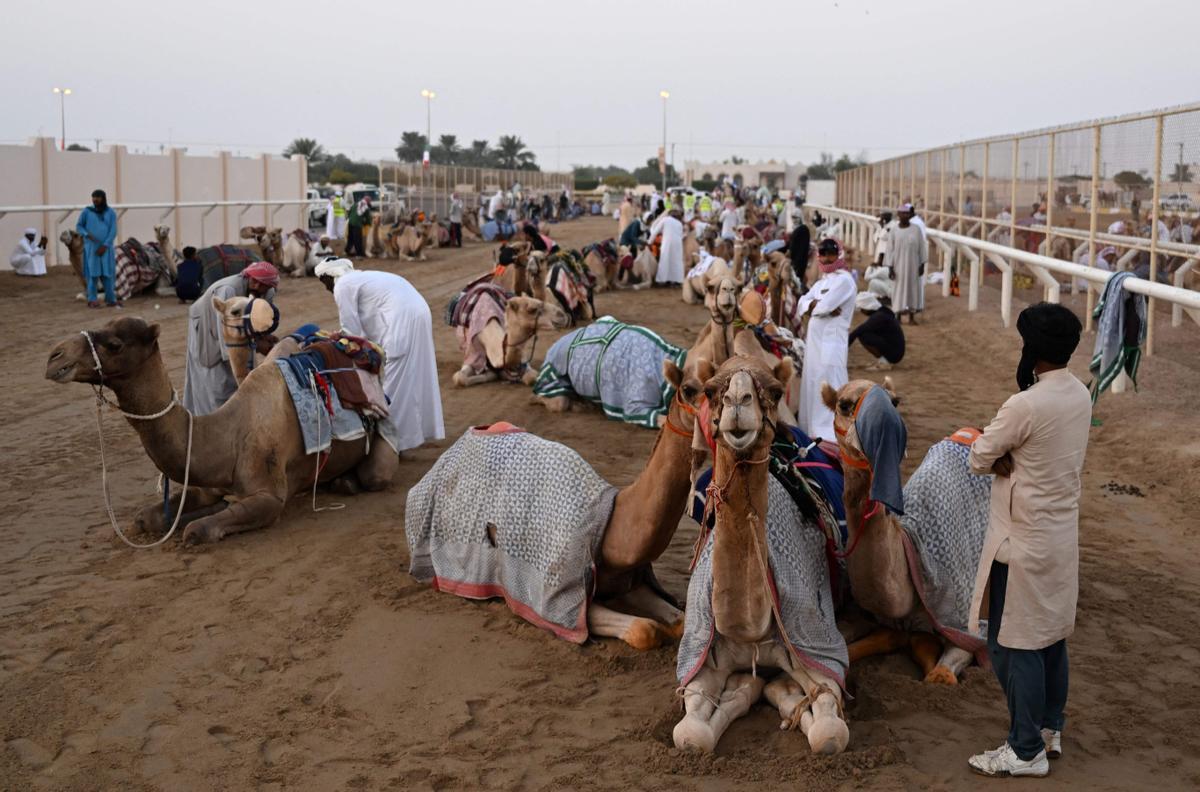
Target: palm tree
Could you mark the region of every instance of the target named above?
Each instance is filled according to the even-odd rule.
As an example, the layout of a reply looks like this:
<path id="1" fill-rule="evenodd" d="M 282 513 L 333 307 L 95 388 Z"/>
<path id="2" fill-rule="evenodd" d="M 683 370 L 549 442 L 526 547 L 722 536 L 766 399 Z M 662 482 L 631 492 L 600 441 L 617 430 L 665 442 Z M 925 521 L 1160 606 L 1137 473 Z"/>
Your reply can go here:
<path id="1" fill-rule="evenodd" d="M 502 168 L 513 169 L 536 169 L 536 157 L 532 152 L 526 149 L 525 145 L 518 135 L 504 135 L 499 138 L 497 149 L 497 165 Z"/>
<path id="2" fill-rule="evenodd" d="M 308 159 L 310 163 L 319 163 L 327 158 L 327 154 L 322 145 L 313 139 L 300 137 L 293 140 L 283 152 L 284 156 L 291 156 L 295 154 L 299 154 L 304 156 Z"/>
<path id="3" fill-rule="evenodd" d="M 492 165 L 493 152 L 487 140 L 473 140 L 469 148 L 463 152 L 462 159 L 464 164 L 476 167 L 486 167 Z"/>
<path id="4" fill-rule="evenodd" d="M 426 135 L 412 131 L 402 132 L 402 139 L 400 145 L 395 148 L 398 159 L 403 162 L 422 162 L 426 144 Z"/>
<path id="5" fill-rule="evenodd" d="M 458 164 L 459 158 L 462 152 L 457 142 L 457 136 L 452 134 L 446 134 L 439 137 L 439 143 L 435 155 L 438 160 L 445 164 Z"/>

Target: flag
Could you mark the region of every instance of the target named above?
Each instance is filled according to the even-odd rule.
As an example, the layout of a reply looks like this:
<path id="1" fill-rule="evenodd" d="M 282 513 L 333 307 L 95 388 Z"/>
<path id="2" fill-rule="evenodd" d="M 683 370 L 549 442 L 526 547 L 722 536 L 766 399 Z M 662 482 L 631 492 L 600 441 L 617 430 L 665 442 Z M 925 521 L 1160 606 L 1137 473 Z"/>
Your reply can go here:
<path id="1" fill-rule="evenodd" d="M 422 162 L 423 168 L 428 168 L 430 165 L 430 152 L 427 148 L 423 153 L 423 160 Z"/>

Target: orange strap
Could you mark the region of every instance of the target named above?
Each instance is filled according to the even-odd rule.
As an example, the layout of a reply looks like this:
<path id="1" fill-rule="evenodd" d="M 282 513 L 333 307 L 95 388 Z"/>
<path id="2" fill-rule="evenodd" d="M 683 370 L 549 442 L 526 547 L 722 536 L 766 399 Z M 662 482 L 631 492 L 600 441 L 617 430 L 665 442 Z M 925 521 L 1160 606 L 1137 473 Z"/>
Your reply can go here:
<path id="1" fill-rule="evenodd" d="M 861 394 L 855 406 L 851 421 L 855 421 L 867 394 L 870 392 L 871 388 L 869 388 Z M 845 437 L 848 431 L 840 430 L 835 426 L 835 434 L 840 437 Z"/>
<path id="2" fill-rule="evenodd" d="M 964 446 L 970 447 L 984 433 L 980 430 L 972 427 L 965 427 L 959 429 L 947 437 L 947 439 Z"/>

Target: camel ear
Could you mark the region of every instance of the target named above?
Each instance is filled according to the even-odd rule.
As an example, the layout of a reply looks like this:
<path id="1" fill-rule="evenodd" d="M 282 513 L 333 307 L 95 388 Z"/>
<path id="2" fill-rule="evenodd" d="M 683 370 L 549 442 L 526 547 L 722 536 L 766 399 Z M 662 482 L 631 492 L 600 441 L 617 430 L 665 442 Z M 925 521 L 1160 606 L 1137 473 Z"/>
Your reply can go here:
<path id="1" fill-rule="evenodd" d="M 683 378 L 683 372 L 674 362 L 669 359 L 664 359 L 663 364 L 663 374 L 668 383 L 677 390 L 680 388 Z"/>
<path id="2" fill-rule="evenodd" d="M 158 340 L 160 333 L 160 325 L 157 323 L 152 323 L 147 325 L 143 334 L 142 339 L 144 344 L 149 345 L 156 342 Z"/>
<path id="3" fill-rule="evenodd" d="M 219 314 L 223 314 L 226 306 L 227 302 L 215 294 L 211 297 L 213 309 Z"/>
<path id="4" fill-rule="evenodd" d="M 784 356 L 773 369 L 774 376 L 785 388 L 794 374 L 794 366 L 791 358 Z"/>
<path id="5" fill-rule="evenodd" d="M 891 398 L 892 405 L 897 407 L 901 400 L 894 386 L 894 384 L 890 376 L 885 376 L 882 386 L 888 393 Z"/>
<path id="6" fill-rule="evenodd" d="M 837 391 L 827 382 L 822 382 L 821 392 L 822 401 L 829 410 L 836 412 L 837 400 Z"/>
<path id="7" fill-rule="evenodd" d="M 716 370 L 713 364 L 708 360 L 704 358 L 700 358 L 696 361 L 695 368 L 695 372 L 697 377 L 702 383 L 706 383 L 715 376 Z"/>

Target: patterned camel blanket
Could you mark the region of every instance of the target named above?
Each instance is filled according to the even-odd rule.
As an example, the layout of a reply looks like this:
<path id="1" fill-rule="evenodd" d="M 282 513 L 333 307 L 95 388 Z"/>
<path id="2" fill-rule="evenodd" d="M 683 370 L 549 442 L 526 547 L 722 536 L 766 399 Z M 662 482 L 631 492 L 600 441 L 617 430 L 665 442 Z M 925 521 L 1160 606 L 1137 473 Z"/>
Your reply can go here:
<path id="1" fill-rule="evenodd" d="M 971 474 L 968 463 L 969 445 L 948 437 L 934 445 L 903 488 L 905 514 L 900 517 L 911 578 L 935 629 L 948 640 L 963 649 L 976 653 L 985 665 L 986 645 L 984 638 L 968 631 L 973 588 L 989 520 L 991 477 Z"/>
<path id="2" fill-rule="evenodd" d="M 304 370 L 304 366 L 293 366 L 287 358 L 275 360 L 292 398 L 305 446 L 305 454 L 313 454 L 327 451 L 331 446 L 333 440 L 344 441 L 356 440 L 376 432 L 394 449 L 399 446 L 395 428 L 388 420 L 378 420 L 343 406 L 334 387 L 315 387 L 311 378 L 300 379 L 296 371 Z"/>
<path id="3" fill-rule="evenodd" d="M 473 599 L 502 597 L 514 613 L 568 641 L 582 643 L 587 637 L 587 606 L 593 593 L 596 558 L 617 492 L 573 450 L 505 423 L 482 429 L 469 429 L 446 451 L 407 496 L 405 530 L 411 557 L 410 574 L 437 589 Z"/>
<path id="4" fill-rule="evenodd" d="M 773 475 L 768 480 L 767 540 L 769 561 L 778 606 L 794 651 L 793 656 L 802 664 L 831 677 L 843 686 L 848 662 L 847 646 L 836 624 L 834 603 L 825 552 L 826 536 L 814 520 L 804 516 L 794 500 Z M 712 611 L 712 554 L 714 534 L 710 533 L 692 572 L 688 589 L 684 632 L 677 657 L 677 677 L 681 685 L 686 685 L 702 667 L 715 636 L 715 621 Z M 777 627 L 772 639 L 782 644 L 784 640 Z"/>
<path id="5" fill-rule="evenodd" d="M 663 360 L 671 360 L 682 368 L 688 350 L 673 346 L 649 329 L 620 322 L 610 316 L 605 316 L 586 327 L 571 332 L 556 341 L 548 351 L 533 388 L 535 395 L 547 397 L 567 395 L 584 399 L 600 406 L 608 417 L 654 429 L 658 428 L 658 418 L 667 414 L 675 390 L 663 376 Z"/>
<path id="6" fill-rule="evenodd" d="M 155 285 L 161 275 L 167 271 L 166 263 L 157 247 L 152 248 L 131 237 L 115 248 L 116 274 L 114 281 L 114 289 L 118 300 L 125 301 Z"/>

